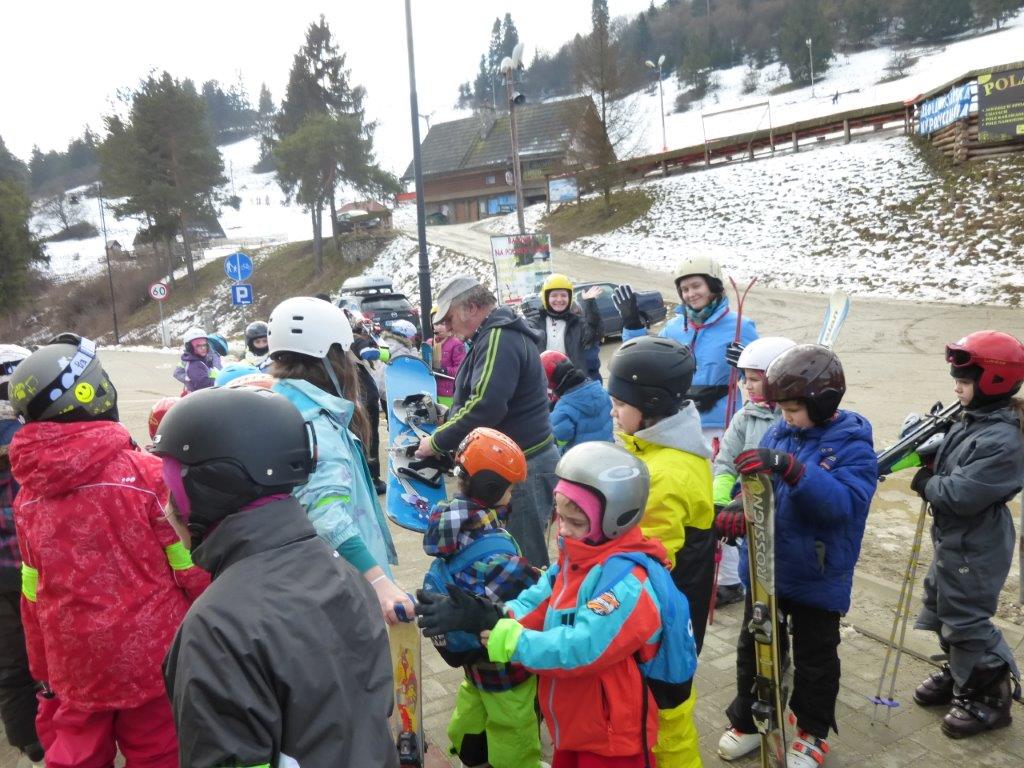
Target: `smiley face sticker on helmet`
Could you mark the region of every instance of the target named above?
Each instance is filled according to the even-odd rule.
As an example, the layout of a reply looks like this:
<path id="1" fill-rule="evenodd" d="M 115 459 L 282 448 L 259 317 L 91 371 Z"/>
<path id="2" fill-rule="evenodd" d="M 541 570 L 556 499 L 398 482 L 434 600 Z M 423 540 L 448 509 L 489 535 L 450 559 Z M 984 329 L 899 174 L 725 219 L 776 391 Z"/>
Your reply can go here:
<path id="1" fill-rule="evenodd" d="M 85 382 L 79 382 L 75 387 L 74 391 L 75 397 L 80 403 L 85 404 L 91 403 L 95 396 L 95 390 L 92 384 Z"/>

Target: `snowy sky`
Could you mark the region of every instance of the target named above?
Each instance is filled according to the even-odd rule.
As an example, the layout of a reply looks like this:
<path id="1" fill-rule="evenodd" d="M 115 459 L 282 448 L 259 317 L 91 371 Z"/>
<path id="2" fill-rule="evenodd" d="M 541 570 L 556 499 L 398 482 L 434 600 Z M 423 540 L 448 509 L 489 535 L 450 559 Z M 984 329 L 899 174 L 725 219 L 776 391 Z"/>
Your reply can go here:
<path id="1" fill-rule="evenodd" d="M 338 0 L 334 3 L 288 0 L 269 11 L 257 3 L 228 0 L 178 0 L 168 3 L 109 0 L 92 4 L 62 0 L 47 3 L 5 2 L 0 40 L 0 133 L 13 153 L 26 160 L 34 143 L 44 150 L 61 149 L 88 124 L 98 130 L 119 88 L 133 87 L 152 70 L 166 70 L 178 78 L 191 77 L 198 83 L 211 78 L 226 84 L 237 81 L 239 71 L 253 102 L 263 81 L 280 102 L 294 54 L 302 44 L 306 27 L 323 12 L 348 59 L 354 80 L 368 88 L 368 114 L 379 121 L 378 155 L 391 170 L 403 171 L 411 156 L 411 132 L 403 0 Z M 472 78 L 488 39 L 493 18 L 511 12 L 530 60 L 535 49 L 550 51 L 590 26 L 591 0 L 412 0 L 420 113 L 441 121 L 451 110 L 459 82 Z M 611 16 L 632 15 L 648 7 L 650 0 L 608 0 Z"/>

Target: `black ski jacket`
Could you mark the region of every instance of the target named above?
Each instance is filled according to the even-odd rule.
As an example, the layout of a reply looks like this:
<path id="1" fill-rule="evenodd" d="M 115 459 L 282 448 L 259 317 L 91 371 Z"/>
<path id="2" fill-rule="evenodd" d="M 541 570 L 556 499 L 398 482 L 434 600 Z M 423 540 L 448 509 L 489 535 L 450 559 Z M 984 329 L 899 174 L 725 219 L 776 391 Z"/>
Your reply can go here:
<path id="1" fill-rule="evenodd" d="M 469 351 L 456 376 L 454 399 L 447 422 L 436 430 L 431 441 L 435 450 L 442 453 L 455 451 L 465 436 L 475 427 L 492 427 L 511 437 L 529 457 L 539 452 L 552 442 L 546 378 L 541 364 L 535 336 L 524 320 L 507 307 L 498 307 L 491 312 L 469 340 Z"/>
<path id="2" fill-rule="evenodd" d="M 192 553 L 194 562 L 212 574 L 212 584 L 190 608 L 166 658 L 164 671 L 179 736 L 180 765 L 192 767 L 290 765 L 288 757 L 304 768 L 336 768 L 340 766 L 398 766 L 397 753 L 388 724 L 393 699 L 391 661 L 385 625 L 372 589 L 361 575 L 319 539 L 298 502 L 289 498 L 228 516 Z"/>
<path id="3" fill-rule="evenodd" d="M 564 341 L 566 355 L 577 369 L 587 374 L 589 368 L 586 351 L 599 345 L 601 322 L 595 299 L 585 299 L 582 303 L 582 315 L 572 312 L 565 318 L 554 318 L 562 319 L 567 323 Z M 526 321 L 536 335 L 538 348 L 542 352 L 548 350 L 547 337 L 547 323 L 548 313 L 542 309 L 526 316 Z"/>

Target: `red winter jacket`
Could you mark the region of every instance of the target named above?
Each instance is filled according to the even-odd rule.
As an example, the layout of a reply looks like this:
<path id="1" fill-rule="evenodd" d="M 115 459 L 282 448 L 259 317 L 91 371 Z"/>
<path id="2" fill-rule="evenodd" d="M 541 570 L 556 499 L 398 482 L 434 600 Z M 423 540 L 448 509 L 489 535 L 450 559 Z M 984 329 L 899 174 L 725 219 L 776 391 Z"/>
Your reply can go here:
<path id="1" fill-rule="evenodd" d="M 34 422 L 22 427 L 10 445 L 12 470 L 21 487 L 13 509 L 23 561 L 22 615 L 31 672 L 35 680 L 47 681 L 60 698 L 76 708 L 91 711 L 133 708 L 165 693 L 161 665 L 173 637 L 190 604 L 208 584 L 208 575 L 192 565 L 190 557 L 163 514 L 168 494 L 161 478 L 161 460 L 139 450 L 123 426 L 111 421 L 75 423 Z"/>

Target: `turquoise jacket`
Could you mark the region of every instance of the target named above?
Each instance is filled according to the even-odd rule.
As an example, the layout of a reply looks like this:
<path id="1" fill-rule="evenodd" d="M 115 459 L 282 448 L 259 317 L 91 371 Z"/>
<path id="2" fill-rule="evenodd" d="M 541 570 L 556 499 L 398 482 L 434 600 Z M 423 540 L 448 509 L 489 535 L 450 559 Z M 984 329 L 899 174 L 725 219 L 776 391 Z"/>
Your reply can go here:
<path id="1" fill-rule="evenodd" d="M 277 381 L 273 389 L 288 398 L 313 426 L 317 443 L 317 467 L 308 482 L 295 488 L 292 494 L 304 508 L 318 535 L 336 550 L 346 541 L 358 536 L 377 564 L 391 577 L 389 564 L 397 564 L 396 550 L 373 486 L 361 443 L 348 428 L 355 407 L 350 401 L 330 394 L 303 380 L 286 379 Z"/>

